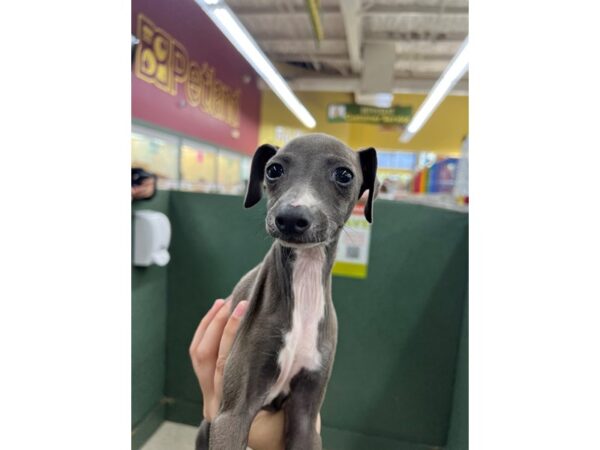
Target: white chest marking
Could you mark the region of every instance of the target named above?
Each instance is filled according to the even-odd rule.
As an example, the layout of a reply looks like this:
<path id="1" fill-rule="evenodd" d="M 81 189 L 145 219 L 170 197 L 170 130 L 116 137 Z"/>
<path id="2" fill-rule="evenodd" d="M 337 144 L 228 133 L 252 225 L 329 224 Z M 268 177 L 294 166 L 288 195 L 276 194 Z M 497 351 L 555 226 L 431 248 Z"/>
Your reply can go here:
<path id="1" fill-rule="evenodd" d="M 292 278 L 292 287 L 294 298 L 291 329 L 284 335 L 284 345 L 279 354 L 278 359 L 280 373 L 275 383 L 270 390 L 266 401 L 267 405 L 281 393 L 287 394 L 289 390 L 289 384 L 292 378 L 303 368 L 310 370 L 316 370 L 320 368 L 321 362 L 321 355 L 318 349 L 318 326 L 324 315 L 325 305 L 322 275 L 325 258 L 324 250 L 320 247 L 296 250 L 296 259 L 294 263 Z"/>

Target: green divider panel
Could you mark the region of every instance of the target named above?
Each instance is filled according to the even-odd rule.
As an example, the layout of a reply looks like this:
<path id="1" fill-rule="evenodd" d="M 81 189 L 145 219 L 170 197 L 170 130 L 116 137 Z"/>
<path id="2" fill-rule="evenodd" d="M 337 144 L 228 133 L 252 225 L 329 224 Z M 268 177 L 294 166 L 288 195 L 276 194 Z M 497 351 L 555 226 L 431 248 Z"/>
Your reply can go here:
<path id="1" fill-rule="evenodd" d="M 377 436 L 361 434 L 353 431 L 336 429 L 327 426 L 323 426 L 321 432 L 324 445 L 324 450 L 345 449 L 378 450 L 441 450 L 442 447 L 403 441 Z"/>
<path id="2" fill-rule="evenodd" d="M 165 417 L 165 405 L 161 402 L 155 405 L 135 426 L 132 430 L 131 445 L 132 450 L 140 449 L 144 444 L 154 433 L 163 422 Z"/>
<path id="3" fill-rule="evenodd" d="M 166 350 L 167 286 L 167 268 L 154 266 L 146 267 L 132 267 L 132 302 L 131 309 L 132 321 L 131 325 L 132 337 L 131 345 L 132 357 L 132 431 L 134 448 L 138 448 L 164 418 L 164 407 L 159 404 L 164 395 Z M 152 200 L 137 202 L 132 205 L 132 211 L 147 209 L 163 212 L 168 215 L 169 203 L 169 191 L 159 191 Z M 132 232 L 132 243 L 135 238 Z"/>
<path id="4" fill-rule="evenodd" d="M 379 201 L 375 204 L 368 276 L 366 280 L 334 278 L 333 295 L 339 322 L 339 342 L 333 373 L 322 412 L 324 425 L 397 440 L 443 446 L 446 441 L 461 320 L 467 284 L 467 216 L 456 212 L 402 203 Z M 357 445 L 344 450 L 363 448 Z"/>
<path id="5" fill-rule="evenodd" d="M 389 448 L 437 448 L 446 443 L 452 401 L 461 323 L 467 288 L 467 215 L 423 206 L 378 200 L 375 209 L 368 276 L 366 280 L 334 277 L 333 292 L 340 327 L 338 349 L 332 378 L 322 411 L 325 445 L 328 450 L 356 450 L 385 444 Z M 166 394 L 170 399 L 166 417 L 185 423 L 198 424 L 201 418 L 201 400 L 199 388 L 189 360 L 188 347 L 198 322 L 217 298 L 227 296 L 242 275 L 261 260 L 271 243 L 264 229 L 265 202 L 249 210 L 242 209 L 242 197 L 172 192 L 170 199 L 170 217 L 173 229 L 171 251 L 172 259 L 168 267 L 167 367 Z"/>
<path id="6" fill-rule="evenodd" d="M 465 308 L 462 326 L 460 346 L 458 357 L 451 417 L 450 422 L 447 445 L 447 450 L 468 450 L 468 370 L 469 366 L 468 359 L 468 304 Z"/>
<path id="7" fill-rule="evenodd" d="M 230 196 L 172 192 L 170 212 L 173 236 L 170 251 L 172 259 L 168 266 L 169 274 L 169 288 L 167 372 L 166 395 L 176 399 L 200 402 L 200 390 L 189 359 L 188 350 L 193 334 L 200 320 L 216 299 L 228 296 L 235 285 L 244 274 L 261 261 L 271 244 L 264 230 L 264 202 L 251 209 L 243 209 L 241 196 Z"/>

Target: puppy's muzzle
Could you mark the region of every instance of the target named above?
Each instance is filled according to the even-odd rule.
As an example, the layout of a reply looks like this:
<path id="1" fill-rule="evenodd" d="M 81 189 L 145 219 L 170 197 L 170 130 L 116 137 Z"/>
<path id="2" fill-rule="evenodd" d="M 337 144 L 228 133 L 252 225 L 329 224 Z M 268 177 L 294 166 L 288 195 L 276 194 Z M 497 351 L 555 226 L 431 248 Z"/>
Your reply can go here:
<path id="1" fill-rule="evenodd" d="M 304 207 L 299 207 L 285 206 L 275 215 L 275 224 L 280 233 L 285 237 L 295 239 L 300 239 L 305 232 L 310 228 L 313 220 L 309 210 Z"/>

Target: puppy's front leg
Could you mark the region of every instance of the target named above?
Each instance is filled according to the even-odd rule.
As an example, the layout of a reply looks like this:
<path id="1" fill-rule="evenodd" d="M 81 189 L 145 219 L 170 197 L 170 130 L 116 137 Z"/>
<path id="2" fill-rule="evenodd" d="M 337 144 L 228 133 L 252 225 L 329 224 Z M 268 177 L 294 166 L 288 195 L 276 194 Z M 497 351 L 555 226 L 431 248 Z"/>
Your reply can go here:
<path id="1" fill-rule="evenodd" d="M 195 450 L 209 450 L 209 440 L 210 430 L 211 424 L 205 418 L 200 425 L 196 439 Z"/>
<path id="2" fill-rule="evenodd" d="M 237 414 L 229 412 L 219 414 L 212 423 L 203 420 L 198 431 L 195 450 L 246 450 L 249 431 L 253 419 L 256 414 Z"/>
<path id="3" fill-rule="evenodd" d="M 223 397 L 218 414 L 210 425 L 209 442 L 208 450 L 246 450 L 249 432 L 252 422 L 264 403 L 264 396 L 261 389 L 257 389 L 257 385 L 247 378 L 240 375 L 243 371 L 236 365 L 241 364 L 242 359 L 236 351 L 244 351 L 234 347 L 227 362 L 224 377 Z"/>
<path id="4" fill-rule="evenodd" d="M 249 411 L 245 412 L 234 412 L 233 411 L 220 413 L 211 425 L 210 442 L 209 450 L 246 450 L 247 446 L 248 436 L 251 424 L 256 414 Z"/>
<path id="5" fill-rule="evenodd" d="M 285 419 L 285 440 L 286 450 L 322 450 L 322 440 L 316 428 L 316 423 L 323 399 L 326 381 L 323 378 L 323 373 L 303 370 L 294 378 L 291 384 L 291 393 L 289 399 L 284 403 Z"/>

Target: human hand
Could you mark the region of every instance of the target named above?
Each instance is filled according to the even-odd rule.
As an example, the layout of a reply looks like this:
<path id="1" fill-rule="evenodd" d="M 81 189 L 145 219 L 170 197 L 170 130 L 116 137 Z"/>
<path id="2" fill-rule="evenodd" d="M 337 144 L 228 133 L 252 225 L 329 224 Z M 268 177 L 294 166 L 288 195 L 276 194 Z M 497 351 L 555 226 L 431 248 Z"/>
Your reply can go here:
<path id="1" fill-rule="evenodd" d="M 132 200 L 140 200 L 150 198 L 154 195 L 156 188 L 156 181 L 154 177 L 150 177 L 143 180 L 140 184 L 136 185 L 132 185 Z"/>
<path id="2" fill-rule="evenodd" d="M 230 302 L 218 299 L 201 321 L 194 335 L 189 351 L 193 367 L 199 382 L 202 393 L 204 406 L 203 413 L 206 420 L 212 423 L 218 412 L 222 396 L 224 367 L 242 318 L 247 308 L 248 301 L 241 301 L 230 316 Z M 248 445 L 255 450 L 284 450 L 284 418 L 283 411 L 272 413 L 262 410 L 255 417 L 250 430 Z"/>

